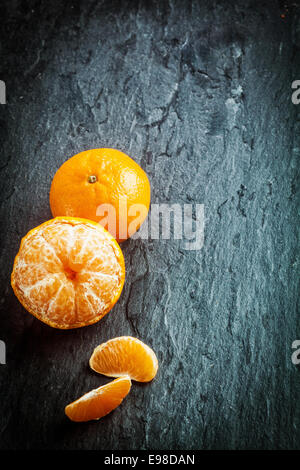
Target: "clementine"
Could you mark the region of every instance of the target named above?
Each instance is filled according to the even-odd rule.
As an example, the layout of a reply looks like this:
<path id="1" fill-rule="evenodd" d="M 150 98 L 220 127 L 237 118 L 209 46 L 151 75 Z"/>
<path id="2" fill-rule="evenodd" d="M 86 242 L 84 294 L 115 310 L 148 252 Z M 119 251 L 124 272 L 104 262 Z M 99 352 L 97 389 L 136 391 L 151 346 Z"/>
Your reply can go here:
<path id="1" fill-rule="evenodd" d="M 80 327 L 97 322 L 110 311 L 119 298 L 123 287 L 125 276 L 125 268 L 123 254 L 116 240 L 98 223 L 85 219 L 66 217 L 58 217 L 48 221 L 33 229 L 22 239 L 19 251 L 15 259 L 11 279 L 11 283 L 14 291 L 19 300 L 28 311 L 40 320 L 53 327 L 64 329 Z"/>
<path id="2" fill-rule="evenodd" d="M 102 148 L 84 151 L 67 160 L 57 171 L 53 179 L 50 191 L 50 205 L 53 216 L 68 216 L 85 218 L 98 222 L 104 226 L 119 242 L 125 240 L 136 232 L 147 216 L 150 203 L 150 185 L 147 175 L 137 163 L 127 155 L 119 150 L 108 148 Z"/>

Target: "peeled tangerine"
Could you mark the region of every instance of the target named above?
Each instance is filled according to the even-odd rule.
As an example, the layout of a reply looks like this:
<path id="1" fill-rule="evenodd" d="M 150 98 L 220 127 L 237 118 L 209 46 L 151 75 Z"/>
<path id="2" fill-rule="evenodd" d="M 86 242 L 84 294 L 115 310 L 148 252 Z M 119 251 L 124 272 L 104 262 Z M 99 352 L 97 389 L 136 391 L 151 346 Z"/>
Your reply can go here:
<path id="1" fill-rule="evenodd" d="M 11 277 L 11 283 L 14 291 L 19 300 L 28 311 L 40 320 L 53 327 L 64 329 L 76 328 L 95 323 L 111 310 L 121 294 L 125 277 L 125 268 L 123 254 L 116 240 L 98 223 L 84 219 L 69 217 L 56 217 L 31 230 L 22 240 L 20 248 L 15 260 Z"/>

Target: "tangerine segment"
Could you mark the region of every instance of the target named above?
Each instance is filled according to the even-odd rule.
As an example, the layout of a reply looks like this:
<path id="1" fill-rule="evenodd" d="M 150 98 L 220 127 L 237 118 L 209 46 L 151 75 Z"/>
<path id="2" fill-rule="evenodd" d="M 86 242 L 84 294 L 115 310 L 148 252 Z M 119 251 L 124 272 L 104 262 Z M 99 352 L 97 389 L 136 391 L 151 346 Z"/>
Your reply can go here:
<path id="1" fill-rule="evenodd" d="M 91 357 L 89 362 L 92 369 L 97 372 L 110 377 L 128 376 L 133 380 L 141 382 L 147 382 L 152 380 L 156 375 L 158 368 L 158 360 L 153 350 L 141 341 L 136 338 L 128 336 L 122 336 L 110 340 L 96 347 Z"/>
<path id="2" fill-rule="evenodd" d="M 79 327 L 91 324 L 96 322 L 109 312 L 120 296 L 123 287 L 125 276 L 125 268 L 123 254 L 117 242 L 100 224 L 84 219 L 65 217 L 57 217 L 46 222 L 32 230 L 22 239 L 20 249 L 15 259 L 11 280 L 12 287 L 19 300 L 27 310 L 39 319 L 52 327 L 66 329 Z"/>
<path id="3" fill-rule="evenodd" d="M 65 407 L 65 413 L 69 418 L 71 420 L 77 422 L 84 422 L 92 420 L 97 420 L 106 415 L 119 406 L 130 390 L 131 386 L 131 381 L 129 377 L 122 377 L 96 389 L 92 390 Z"/>
<path id="4" fill-rule="evenodd" d="M 75 155 L 62 164 L 54 176 L 50 191 L 50 205 L 53 216 L 68 216 L 81 217 L 101 223 L 118 241 L 125 240 L 135 232 L 146 218 L 150 203 L 150 185 L 147 175 L 143 170 L 134 160 L 124 153 L 118 150 L 109 148 L 87 150 Z"/>

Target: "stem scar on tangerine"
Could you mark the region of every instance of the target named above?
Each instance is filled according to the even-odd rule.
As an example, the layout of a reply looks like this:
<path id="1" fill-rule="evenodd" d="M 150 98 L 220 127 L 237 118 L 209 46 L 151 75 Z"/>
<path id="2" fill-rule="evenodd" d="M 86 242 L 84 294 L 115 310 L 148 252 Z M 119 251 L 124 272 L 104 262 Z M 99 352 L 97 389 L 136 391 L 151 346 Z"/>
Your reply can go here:
<path id="1" fill-rule="evenodd" d="M 93 183 L 97 182 L 97 176 L 95 175 L 90 175 L 88 178 L 88 182 L 93 184 Z"/>

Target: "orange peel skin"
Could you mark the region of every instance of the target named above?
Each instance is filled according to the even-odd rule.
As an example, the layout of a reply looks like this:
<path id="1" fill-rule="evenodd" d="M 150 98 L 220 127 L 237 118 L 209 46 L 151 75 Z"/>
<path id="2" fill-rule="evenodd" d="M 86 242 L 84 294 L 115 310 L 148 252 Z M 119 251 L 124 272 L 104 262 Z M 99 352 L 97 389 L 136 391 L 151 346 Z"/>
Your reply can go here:
<path id="1" fill-rule="evenodd" d="M 109 148 L 88 149 L 79 153 L 66 160 L 55 173 L 51 185 L 49 198 L 50 206 L 53 217 L 60 216 L 68 216 L 81 217 L 98 222 L 104 225 L 120 243 L 132 236 L 145 220 L 149 211 L 151 195 L 151 189 L 148 177 L 144 170 L 131 157 L 117 149 Z M 105 214 L 108 206 L 110 209 L 108 219 L 102 212 L 102 208 Z M 113 218 L 112 225 L 108 220 Z"/>

